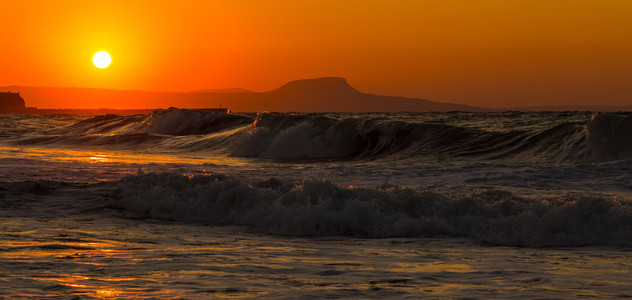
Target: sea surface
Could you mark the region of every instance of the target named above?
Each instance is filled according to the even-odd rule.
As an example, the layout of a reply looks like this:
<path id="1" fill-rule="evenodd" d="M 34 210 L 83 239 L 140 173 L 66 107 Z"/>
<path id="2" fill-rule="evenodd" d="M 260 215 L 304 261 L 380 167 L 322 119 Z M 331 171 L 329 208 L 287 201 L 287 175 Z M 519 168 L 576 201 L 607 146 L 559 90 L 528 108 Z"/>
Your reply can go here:
<path id="1" fill-rule="evenodd" d="M 282 113 L 222 114 L 172 108 L 141 115 L 0 115 L 0 298 L 156 298 L 161 299 L 254 298 L 394 298 L 607 298 L 632 297 L 632 114 L 580 112 L 416 113 Z"/>

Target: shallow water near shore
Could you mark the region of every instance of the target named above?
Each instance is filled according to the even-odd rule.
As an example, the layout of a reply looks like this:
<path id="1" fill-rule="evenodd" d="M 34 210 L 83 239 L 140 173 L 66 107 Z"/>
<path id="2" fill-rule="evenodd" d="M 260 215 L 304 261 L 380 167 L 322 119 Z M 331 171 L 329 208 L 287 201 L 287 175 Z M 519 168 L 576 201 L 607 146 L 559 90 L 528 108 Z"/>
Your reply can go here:
<path id="1" fill-rule="evenodd" d="M 3 286 L 0 295 L 8 297 L 47 298 L 79 295 L 83 298 L 198 298 L 210 297 L 247 298 L 255 297 L 310 298 L 348 297 L 353 298 L 457 297 L 478 298 L 563 298 L 592 297 L 603 298 L 628 297 L 632 296 L 631 250 L 597 247 L 535 249 L 491 246 L 460 239 L 361 239 L 340 237 L 318 238 L 298 238 L 248 234 L 236 227 L 213 227 L 165 222 L 153 222 L 105 217 L 101 215 L 70 216 L 55 218 L 13 218 L 2 223 L 3 236 L 0 255 Z"/>

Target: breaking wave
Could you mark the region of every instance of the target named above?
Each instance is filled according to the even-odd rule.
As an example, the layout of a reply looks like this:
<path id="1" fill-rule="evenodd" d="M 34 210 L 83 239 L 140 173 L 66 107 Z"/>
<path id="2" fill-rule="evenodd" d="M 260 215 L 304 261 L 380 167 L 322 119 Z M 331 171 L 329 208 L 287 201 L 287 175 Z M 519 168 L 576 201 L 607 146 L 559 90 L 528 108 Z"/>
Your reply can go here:
<path id="1" fill-rule="evenodd" d="M 315 114 L 289 114 L 271 113 L 249 114 L 223 114 L 172 108 L 156 110 L 149 114 L 128 116 L 108 115 L 95 116 L 41 133 L 16 135 L 12 143 L 20 145 L 52 145 L 66 147 L 92 147 L 163 152 L 167 151 L 268 159 L 285 161 L 328 160 L 381 160 L 454 161 L 485 161 L 490 160 L 536 162 L 585 162 L 614 160 L 632 157 L 632 114 L 612 113 L 593 115 L 589 113 L 522 113 L 518 112 L 484 113 Z"/>
<path id="2" fill-rule="evenodd" d="M 116 184 L 115 199 L 110 200 L 110 205 L 129 212 L 135 217 L 202 223 L 210 225 L 240 225 L 265 234 L 300 236 L 348 236 L 376 238 L 395 237 L 463 237 L 500 245 L 536 247 L 601 245 L 632 246 L 632 205 L 612 199 L 571 196 L 564 198 L 540 199 L 526 199 L 505 191 L 493 189 L 483 192 L 455 197 L 386 185 L 370 188 L 343 187 L 327 181 L 306 181 L 296 185 L 273 178 L 252 185 L 221 175 L 188 177 L 171 173 L 141 174 L 125 177 Z"/>

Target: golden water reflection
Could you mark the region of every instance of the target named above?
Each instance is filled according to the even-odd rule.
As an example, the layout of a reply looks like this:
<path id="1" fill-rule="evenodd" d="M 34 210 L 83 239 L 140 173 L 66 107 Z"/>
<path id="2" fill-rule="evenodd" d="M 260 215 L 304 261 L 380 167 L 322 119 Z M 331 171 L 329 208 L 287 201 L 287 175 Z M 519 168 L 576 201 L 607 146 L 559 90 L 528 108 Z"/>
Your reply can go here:
<path id="1" fill-rule="evenodd" d="M 125 250 L 125 243 L 110 241 L 92 241 L 86 242 L 78 241 L 52 241 L 48 239 L 44 241 L 33 240 L 29 241 L 0 240 L 0 248 L 6 251 L 0 251 L 0 260 L 16 264 L 20 263 L 36 270 L 42 269 L 29 277 L 23 279 L 41 283 L 47 289 L 59 290 L 63 287 L 70 289 L 69 292 L 75 295 L 82 295 L 99 298 L 124 297 L 131 297 L 138 294 L 139 288 L 131 288 L 124 289 L 117 287 L 120 283 L 136 281 L 138 278 L 126 276 L 117 277 L 112 273 L 105 273 L 100 276 L 87 276 L 85 270 L 100 269 L 111 261 L 130 261 L 134 255 L 131 250 Z M 67 272 L 62 269 L 51 269 L 45 266 L 57 264 L 61 267 L 71 265 L 75 272 L 71 271 Z M 36 296 L 32 294 L 23 294 L 19 297 L 29 298 Z"/>
<path id="2" fill-rule="evenodd" d="M 473 270 L 472 266 L 464 264 L 460 264 L 437 262 L 431 262 L 427 263 L 396 263 L 394 267 L 389 269 L 395 272 L 418 273 L 461 273 L 472 272 Z"/>
<path id="3" fill-rule="evenodd" d="M 153 221 L 136 221 L 119 218 L 106 220 L 101 215 L 92 219 L 84 216 L 75 219 L 60 217 L 38 221 L 16 218 L 0 221 L 0 263 L 0 298 L 39 298 L 43 297 L 70 298 L 74 296 L 103 299 L 128 298 L 140 299 L 189 298 L 251 298 L 261 296 L 293 298 L 334 298 L 338 296 L 350 298 L 410 297 L 451 298 L 464 298 L 474 293 L 480 298 L 491 295 L 510 296 L 518 292 L 526 298 L 548 298 L 542 295 L 573 296 L 588 296 L 603 298 L 616 295 L 599 287 L 617 286 L 617 295 L 631 295 L 632 277 L 612 270 L 629 270 L 632 253 L 624 252 L 549 250 L 518 249 L 498 247 L 485 247 L 448 241 L 408 241 L 404 243 L 393 243 L 389 240 L 344 239 L 331 241 L 238 234 L 229 228 L 224 229 Z"/>
<path id="4" fill-rule="evenodd" d="M 149 164 L 153 163 L 158 164 L 174 163 L 189 164 L 205 164 L 203 163 L 237 166 L 246 166 L 251 165 L 250 160 L 246 158 L 228 157 L 214 157 L 201 154 L 197 156 L 190 154 L 185 156 L 181 155 L 165 153 L 165 154 L 150 153 L 144 154 L 139 151 L 131 151 L 81 150 L 50 148 L 28 148 L 0 146 L 0 158 L 16 158 L 35 159 L 53 161 L 71 162 L 72 161 L 94 163 L 111 163 L 134 164 Z"/>
<path id="5" fill-rule="evenodd" d="M 110 160 L 110 155 L 100 154 L 96 154 L 94 155 L 89 157 L 89 160 L 92 162 L 96 163 L 109 162 Z"/>

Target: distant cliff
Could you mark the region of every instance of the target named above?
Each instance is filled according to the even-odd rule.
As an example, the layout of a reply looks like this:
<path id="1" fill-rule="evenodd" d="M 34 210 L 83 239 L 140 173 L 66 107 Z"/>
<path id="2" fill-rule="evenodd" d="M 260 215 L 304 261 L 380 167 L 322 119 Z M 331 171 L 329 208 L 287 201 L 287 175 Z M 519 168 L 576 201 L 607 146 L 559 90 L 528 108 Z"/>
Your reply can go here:
<path id="1" fill-rule="evenodd" d="M 16 111 L 25 109 L 26 107 L 24 99 L 21 97 L 19 92 L 15 93 L 9 92 L 0 92 L 0 111 Z"/>

